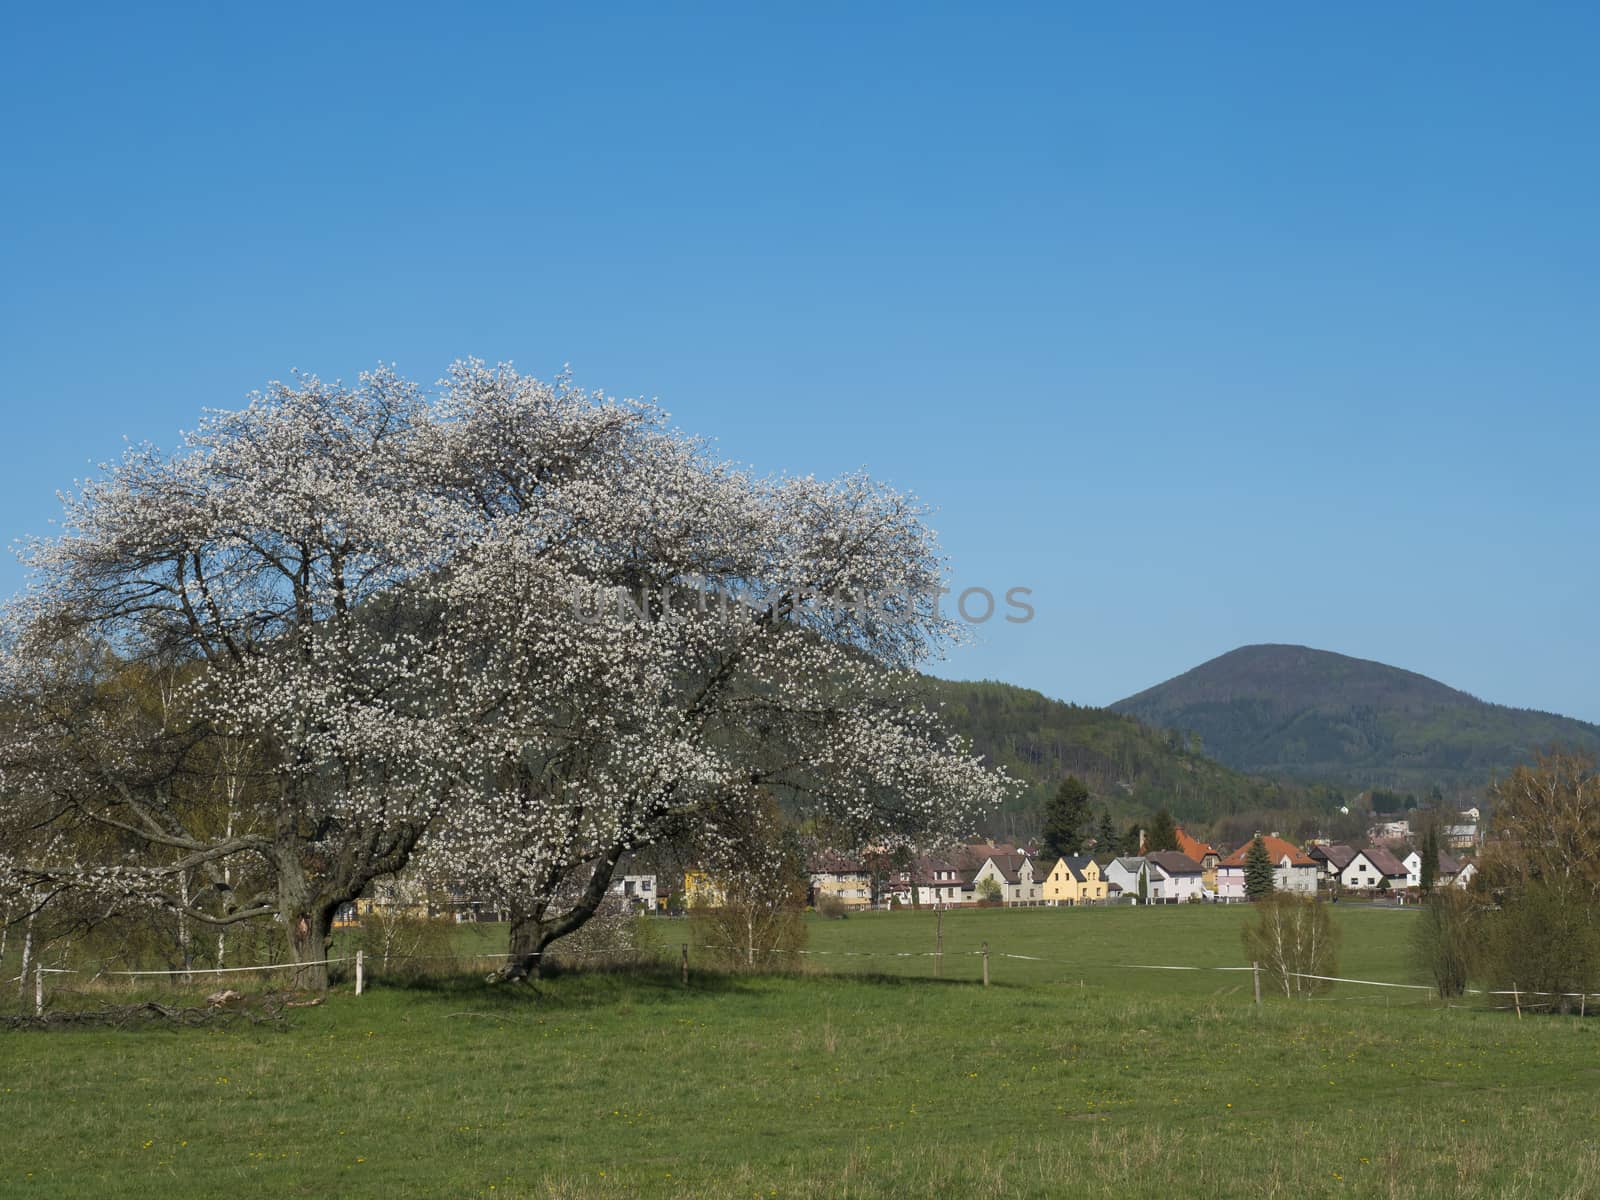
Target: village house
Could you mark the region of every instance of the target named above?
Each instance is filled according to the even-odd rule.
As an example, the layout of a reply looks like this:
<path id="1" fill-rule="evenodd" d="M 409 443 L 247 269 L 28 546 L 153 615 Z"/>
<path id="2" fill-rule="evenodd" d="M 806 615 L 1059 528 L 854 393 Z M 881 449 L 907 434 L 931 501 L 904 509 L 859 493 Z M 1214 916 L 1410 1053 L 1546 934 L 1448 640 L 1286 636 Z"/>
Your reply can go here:
<path id="1" fill-rule="evenodd" d="M 1421 852 L 1413 848 L 1401 861 L 1406 871 L 1406 888 L 1419 889 L 1422 883 L 1421 874 L 1423 859 Z M 1438 853 L 1435 882 L 1441 886 L 1453 882 L 1460 869 L 1459 862 L 1441 849 Z"/>
<path id="2" fill-rule="evenodd" d="M 1041 893 L 1043 901 L 1048 905 L 1065 906 L 1104 902 L 1108 895 L 1107 885 L 1098 863 L 1090 856 L 1067 856 L 1059 859 L 1043 881 Z"/>
<path id="3" fill-rule="evenodd" d="M 1180 851 L 1152 851 L 1144 857 L 1151 868 L 1153 883 L 1159 876 L 1159 886 L 1152 886 L 1152 900 L 1161 903 L 1182 903 L 1201 898 L 1203 894 L 1203 870 L 1200 862 Z"/>
<path id="4" fill-rule="evenodd" d="M 869 908 L 873 901 L 872 873 L 863 862 L 836 853 L 824 852 L 813 856 L 808 863 L 810 901 L 813 906 L 820 900 L 830 898 L 850 908 Z"/>
<path id="5" fill-rule="evenodd" d="M 1355 856 L 1357 851 L 1348 845 L 1324 843 L 1310 847 L 1307 852 L 1308 856 L 1321 865 L 1330 881 L 1337 881 L 1340 874 Z"/>
<path id="6" fill-rule="evenodd" d="M 965 870 L 953 860 L 934 856 L 927 856 L 917 860 L 913 870 L 913 903 L 919 906 L 947 906 L 974 903 L 974 872 Z"/>
<path id="7" fill-rule="evenodd" d="M 1446 848 L 1453 850 L 1471 850 L 1481 844 L 1481 814 L 1478 808 L 1474 807 L 1462 811 L 1459 815 L 1458 822 L 1444 826 L 1442 833 Z"/>
<path id="8" fill-rule="evenodd" d="M 658 900 L 657 877 L 653 874 L 632 874 L 614 878 L 608 890 L 609 894 L 621 898 L 630 905 L 650 910 L 656 909 Z"/>
<path id="9" fill-rule="evenodd" d="M 1477 867 L 1473 861 L 1464 861 L 1452 882 L 1455 887 L 1463 889 L 1468 887 L 1477 873 Z"/>
<path id="10" fill-rule="evenodd" d="M 1149 882 L 1145 858 L 1134 856 L 1123 856 L 1112 859 L 1101 871 L 1108 885 L 1108 896 L 1112 887 L 1117 889 L 1123 899 L 1137 900 L 1139 896 L 1139 881 L 1142 876 L 1146 877 L 1146 895 L 1149 899 Z"/>
<path id="11" fill-rule="evenodd" d="M 1291 843 L 1274 834 L 1261 834 L 1260 838 L 1266 849 L 1273 868 L 1275 891 L 1315 896 L 1322 865 Z M 1252 838 L 1220 862 L 1217 875 L 1217 899 L 1232 902 L 1246 899 L 1246 860 L 1253 842 Z"/>
<path id="12" fill-rule="evenodd" d="M 984 880 L 994 880 L 1000 889 L 1002 902 L 1008 906 L 1032 906 L 1042 903 L 1043 878 L 1036 878 L 1036 863 L 1025 852 L 1013 851 L 989 855 L 973 877 L 973 891 L 981 897 Z"/>
<path id="13" fill-rule="evenodd" d="M 1367 838 L 1370 843 L 1406 842 L 1412 838 L 1412 829 L 1409 819 L 1379 822 L 1370 826 L 1367 831 Z"/>
<path id="14" fill-rule="evenodd" d="M 1342 888 L 1355 891 L 1396 890 L 1404 889 L 1407 885 L 1407 871 L 1405 865 L 1386 849 L 1374 847 L 1359 851 L 1339 874 L 1339 883 Z"/>
<path id="15" fill-rule="evenodd" d="M 699 869 L 689 869 L 684 872 L 683 904 L 690 908 L 701 906 L 717 907 L 723 904 L 725 900 L 724 888 L 707 872 Z"/>
<path id="16" fill-rule="evenodd" d="M 1205 888 L 1214 892 L 1216 888 L 1216 879 L 1220 856 L 1213 846 L 1199 841 L 1188 834 L 1183 828 L 1179 827 L 1176 831 L 1178 846 L 1178 850 L 1199 863 L 1202 869 L 1202 883 Z"/>

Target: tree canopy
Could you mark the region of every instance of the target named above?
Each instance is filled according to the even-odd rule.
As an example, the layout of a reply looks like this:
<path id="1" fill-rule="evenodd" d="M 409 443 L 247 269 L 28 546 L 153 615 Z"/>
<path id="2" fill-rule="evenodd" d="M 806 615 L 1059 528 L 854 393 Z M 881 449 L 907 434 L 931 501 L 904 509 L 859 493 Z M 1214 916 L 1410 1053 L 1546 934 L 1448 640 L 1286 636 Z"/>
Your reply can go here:
<path id="1" fill-rule="evenodd" d="M 912 667 L 942 652 L 961 632 L 937 607 L 943 560 L 916 504 L 868 479 L 759 478 L 714 457 L 704 443 L 668 428 L 657 409 L 462 361 L 434 395 L 384 369 L 347 386 L 306 378 L 272 386 L 241 411 L 210 413 L 174 455 L 139 446 L 68 500 L 63 534 L 28 547 L 34 586 L 6 612 L 0 678 L 9 718 L 0 731 L 0 884 L 37 905 L 79 893 L 104 906 L 155 906 L 218 926 L 272 914 L 285 924 L 303 984 L 322 985 L 333 912 L 408 863 L 500 900 L 517 915 L 513 962 L 531 968 L 545 945 L 588 920 L 624 854 L 672 838 L 736 862 L 750 855 L 750 817 L 776 802 L 815 814 L 856 844 L 962 831 L 1009 788 L 914 698 Z M 217 765 L 229 754 L 239 783 L 223 804 Z"/>

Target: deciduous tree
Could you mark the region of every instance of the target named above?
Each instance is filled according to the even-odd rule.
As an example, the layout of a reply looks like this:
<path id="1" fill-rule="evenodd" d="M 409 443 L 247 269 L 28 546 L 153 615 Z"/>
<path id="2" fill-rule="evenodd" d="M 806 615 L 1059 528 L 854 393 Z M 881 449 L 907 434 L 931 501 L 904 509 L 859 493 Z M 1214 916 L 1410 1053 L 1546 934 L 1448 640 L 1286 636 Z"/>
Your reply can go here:
<path id="1" fill-rule="evenodd" d="M 1245 952 L 1250 960 L 1260 965 L 1273 986 L 1289 998 L 1306 998 L 1326 990 L 1330 985 L 1326 977 L 1337 975 L 1339 930 L 1331 920 L 1326 907 L 1311 898 L 1286 893 L 1264 897 L 1259 903 L 1257 923 L 1242 930 Z"/>
<path id="2" fill-rule="evenodd" d="M 117 839 L 116 854 L 10 855 L 2 869 L 33 890 L 77 888 L 219 926 L 273 914 L 284 922 L 302 985 L 323 986 L 332 913 L 423 851 L 425 872 L 480 891 L 513 911 L 511 974 L 533 970 L 545 948 L 593 916 L 623 855 L 665 841 L 736 842 L 742 821 L 770 796 L 819 812 L 857 844 L 957 833 L 1009 790 L 911 697 L 909 668 L 941 652 L 961 631 L 937 606 L 943 564 L 917 504 L 862 477 L 758 479 L 713 457 L 702 443 L 668 429 L 657 411 L 470 362 L 456 365 L 437 398 L 382 370 L 347 388 L 311 380 L 273 388 L 241 412 L 212 414 L 173 457 L 140 448 L 69 501 L 65 536 L 31 547 L 36 587 L 11 615 L 2 678 L 18 718 L 0 731 L 0 827 L 43 826 Z M 248 781 L 221 822 L 217 796 L 202 785 L 222 743 L 239 749 Z"/>

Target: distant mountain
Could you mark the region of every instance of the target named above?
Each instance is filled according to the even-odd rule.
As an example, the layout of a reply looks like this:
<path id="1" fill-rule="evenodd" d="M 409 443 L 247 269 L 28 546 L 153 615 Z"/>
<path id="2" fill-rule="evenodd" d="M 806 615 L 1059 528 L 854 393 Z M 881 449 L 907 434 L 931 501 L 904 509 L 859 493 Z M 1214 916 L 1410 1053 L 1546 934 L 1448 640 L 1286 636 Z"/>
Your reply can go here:
<path id="1" fill-rule="evenodd" d="M 1258 645 L 1239 648 L 1110 707 L 1154 726 L 1196 734 L 1205 752 L 1239 771 L 1293 776 L 1344 785 L 1423 792 L 1436 783 L 1447 790 L 1477 787 L 1553 743 L 1600 753 L 1600 727 L 1563 716 L 1490 704 L 1419 674 L 1378 663 L 1300 646 Z"/>
<path id="2" fill-rule="evenodd" d="M 1307 805 L 1309 790 L 1295 783 L 1250 778 L 1192 750 L 1183 736 L 1148 727 L 1129 716 L 1050 699 L 1037 692 L 997 682 L 961 682 L 926 678 L 929 701 L 941 705 L 948 727 L 972 739 L 975 749 L 1025 783 L 1025 792 L 998 815 L 994 832 L 1005 832 L 1004 819 L 1014 817 L 1026 826 L 1065 776 L 1075 774 L 1088 785 L 1095 798 L 1094 809 L 1108 808 L 1119 821 L 1146 816 L 1164 807 L 1180 820 L 1207 823 L 1229 814 Z"/>

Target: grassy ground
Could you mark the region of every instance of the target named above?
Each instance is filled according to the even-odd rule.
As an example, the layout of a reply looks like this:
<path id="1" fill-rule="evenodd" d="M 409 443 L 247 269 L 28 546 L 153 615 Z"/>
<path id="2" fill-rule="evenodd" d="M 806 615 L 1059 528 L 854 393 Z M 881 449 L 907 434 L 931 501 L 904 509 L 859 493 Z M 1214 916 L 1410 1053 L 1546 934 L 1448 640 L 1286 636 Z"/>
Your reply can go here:
<path id="1" fill-rule="evenodd" d="M 981 972 L 979 952 L 988 943 L 992 980 L 1032 984 L 1074 983 L 1133 993 L 1211 995 L 1231 988 L 1246 989 L 1249 975 L 1152 969 L 1177 966 L 1236 967 L 1246 965 L 1239 929 L 1255 916 L 1248 906 L 1186 905 L 1071 909 L 956 909 L 943 916 L 943 978 L 977 979 Z M 816 964 L 834 972 L 867 971 L 919 977 L 933 977 L 938 918 L 931 912 L 856 915 L 842 921 L 814 921 L 809 947 Z M 1383 981 L 1416 982 L 1407 954 L 1407 937 L 1415 910 L 1347 904 L 1330 908 L 1342 936 L 1341 975 Z"/>
<path id="2" fill-rule="evenodd" d="M 1343 988 L 1316 1002 L 1250 1004 L 1247 975 L 1126 970 L 1120 963 L 1238 964 L 1240 909 L 960 912 L 945 917 L 945 979 L 931 980 L 932 959 L 814 957 L 852 972 L 875 964 L 902 974 L 732 978 L 699 973 L 682 989 L 673 973 L 570 975 L 529 988 L 493 988 L 466 978 L 425 987 L 382 987 L 296 1013 L 293 1029 L 0 1034 L 0 1195 L 207 1196 L 967 1196 L 1466 1196 L 1587 1197 L 1600 1193 L 1600 1037 L 1596 1023 L 1434 1007 L 1415 993 Z M 1345 974 L 1404 980 L 1405 912 L 1341 906 Z M 888 914 L 813 925 L 812 948 L 885 955 L 933 947 L 930 915 Z M 978 987 L 975 948 L 1030 957 L 992 960 L 994 987 Z M 656 932 L 670 947 L 677 929 L 664 921 Z"/>

